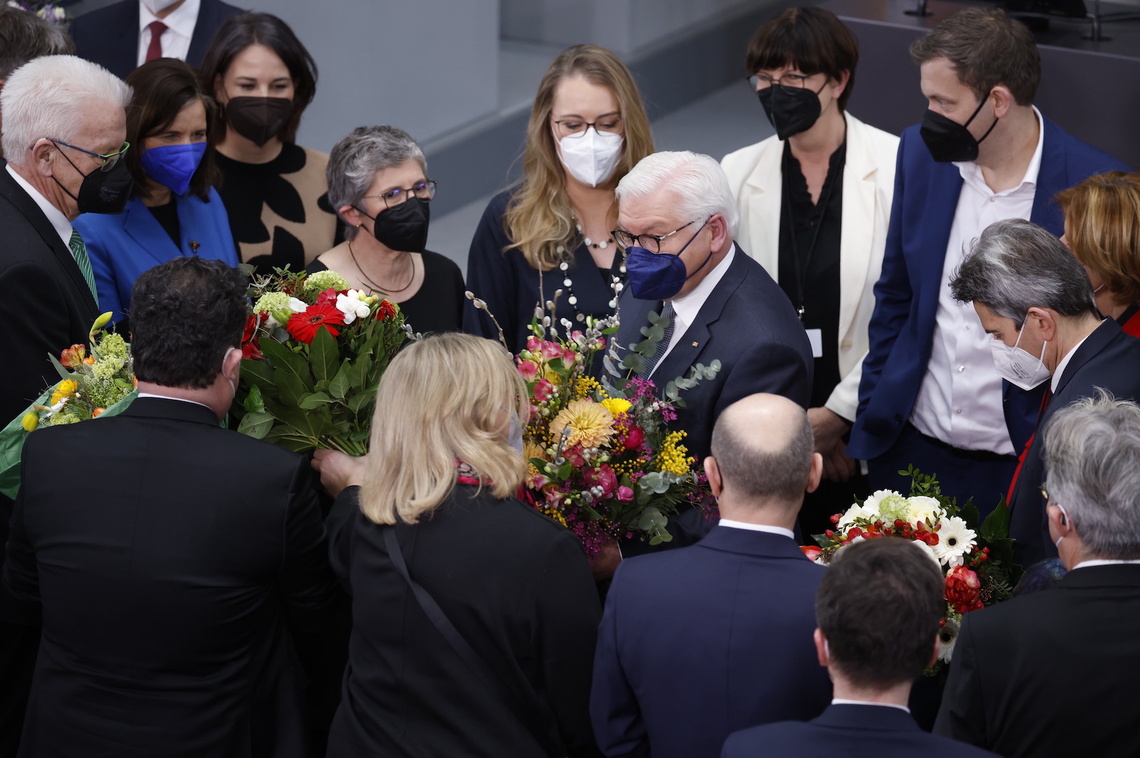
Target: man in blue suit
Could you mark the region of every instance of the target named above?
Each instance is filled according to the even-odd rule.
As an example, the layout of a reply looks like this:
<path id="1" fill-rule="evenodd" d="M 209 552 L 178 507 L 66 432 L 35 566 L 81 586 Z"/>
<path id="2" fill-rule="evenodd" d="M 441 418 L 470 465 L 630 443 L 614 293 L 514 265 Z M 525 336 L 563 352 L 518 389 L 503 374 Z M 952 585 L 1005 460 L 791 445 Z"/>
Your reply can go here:
<path id="1" fill-rule="evenodd" d="M 198 68 L 217 29 L 227 17 L 241 13 L 241 9 L 217 0 L 120 0 L 114 4 L 78 16 L 72 24 L 70 31 L 79 56 L 103 66 L 120 78 L 124 78 L 140 64 L 157 57 L 179 58 Z"/>
<path id="2" fill-rule="evenodd" d="M 961 302 L 972 303 L 985 332 L 993 337 L 994 364 L 1005 379 L 1025 390 L 1044 384 L 1046 393 L 1036 431 L 1026 446 L 1010 492 L 1011 526 L 1015 557 L 1023 566 L 1058 555 L 1049 536 L 1041 487 L 1046 477 L 1040 434 L 1057 411 L 1081 399 L 1095 397 L 1101 388 L 1124 400 L 1140 399 L 1140 340 L 1125 333 L 1114 318 L 1103 319 L 1097 310 L 1092 287 L 1085 269 L 1055 236 L 1032 224 L 1017 218 L 991 224 L 983 233 L 951 283 L 952 294 Z"/>
<path id="3" fill-rule="evenodd" d="M 785 396 L 805 408 L 810 400 L 813 360 L 809 341 L 786 295 L 763 268 L 734 244 L 740 214 L 723 170 L 712 157 L 686 152 L 660 152 L 643 159 L 619 183 L 615 192 L 619 205 L 617 243 L 625 248 L 629 284 L 620 299 L 617 344 L 622 351 L 643 340 L 642 329 L 650 325 L 649 312 L 668 315 L 670 322 L 655 352 L 636 373 L 653 380 L 660 390 L 677 377 L 687 376 L 694 365 L 720 361 L 720 372 L 681 394 L 685 406 L 679 409 L 675 426 L 687 432 L 684 443 L 692 455 L 707 456 L 713 425 L 720 412 L 735 401 L 755 393 L 766 392 Z"/>
<path id="4" fill-rule="evenodd" d="M 597 742 L 607 756 L 650 756 L 657 758 L 715 758 L 728 734 L 743 727 L 779 720 L 812 718 L 825 708 L 831 688 L 823 670 L 817 664 L 810 637 L 815 626 L 813 604 L 816 590 L 827 570 L 804 557 L 791 532 L 805 493 L 817 487 L 822 471 L 822 457 L 814 451 L 812 429 L 803 408 L 783 397 L 763 393 L 740 400 L 721 413 L 712 434 L 712 457 L 705 458 L 705 469 L 723 518 L 698 545 L 630 559 L 619 566 L 607 598 L 596 654 L 590 712 Z"/>
<path id="5" fill-rule="evenodd" d="M 834 698 L 822 715 L 806 723 L 784 722 L 755 727 L 730 735 L 724 746 L 721 758 L 759 758 L 763 756 L 795 756 L 799 758 L 839 758 L 865 756 L 888 758 L 991 758 L 994 754 L 922 731 L 906 708 L 913 680 L 937 659 L 939 623 L 946 608 L 943 598 L 943 578 L 936 562 L 908 540 L 881 538 L 843 548 L 820 585 L 815 604 L 819 627 L 813 633 L 819 664 L 826 667 L 834 686 Z"/>
<path id="6" fill-rule="evenodd" d="M 1099 172 L 1128 167 L 1065 133 L 1031 105 L 1040 77 L 1040 59 L 1031 32 L 998 9 L 969 8 L 939 23 L 931 34 L 914 42 L 910 53 L 921 69 L 921 88 L 930 103 L 922 125 L 905 130 L 899 146 L 894 197 L 881 278 L 875 288 L 876 304 L 869 328 L 869 352 L 863 367 L 858 415 L 850 437 L 849 454 L 868 461 L 872 488 L 900 489 L 906 484 L 897 473 L 911 463 L 939 477 L 944 492 L 963 500 L 972 494 L 983 513 L 993 508 L 1009 485 L 1020 449 L 1031 434 L 1041 395 L 1009 391 L 993 368 L 986 336 L 970 306 L 954 301 L 947 285 L 970 243 L 992 222 L 1007 218 L 1029 219 L 1057 236 L 1062 232 L 1062 213 L 1052 199 L 1057 192 Z"/>

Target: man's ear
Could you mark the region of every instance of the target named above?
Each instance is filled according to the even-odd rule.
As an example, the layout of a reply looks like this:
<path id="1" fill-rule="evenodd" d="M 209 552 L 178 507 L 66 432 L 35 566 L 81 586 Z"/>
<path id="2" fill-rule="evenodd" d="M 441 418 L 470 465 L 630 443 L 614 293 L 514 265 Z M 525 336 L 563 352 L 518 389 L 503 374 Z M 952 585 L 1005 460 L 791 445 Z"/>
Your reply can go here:
<path id="1" fill-rule="evenodd" d="M 1027 323 L 1032 324 L 1033 328 L 1042 339 L 1049 342 L 1053 342 L 1056 337 L 1056 321 L 1057 313 L 1051 309 L 1039 307 L 1030 307 L 1027 313 Z"/>
<path id="2" fill-rule="evenodd" d="M 242 358 L 242 351 L 240 347 L 235 347 L 227 351 L 223 361 L 222 372 L 225 377 L 230 380 L 236 385 L 240 376 L 240 369 Z"/>
<path id="3" fill-rule="evenodd" d="M 817 658 L 820 665 L 825 668 L 829 666 L 829 647 L 825 636 L 820 628 L 816 628 L 813 634 L 813 638 L 817 654 Z"/>
<path id="4" fill-rule="evenodd" d="M 723 491 L 723 483 L 716 459 L 712 456 L 708 456 L 704 459 L 703 464 L 710 488 L 713 496 L 719 498 Z"/>
<path id="5" fill-rule="evenodd" d="M 995 117 L 1001 118 L 1007 115 L 1015 104 L 1017 103 L 1011 91 L 1004 85 L 998 85 L 992 89 L 988 97 L 993 99 L 993 104 Z"/>
<path id="6" fill-rule="evenodd" d="M 805 488 L 805 492 L 810 493 L 815 491 L 820 484 L 824 467 L 822 455 L 817 452 L 812 454 L 811 466 L 809 472 L 808 482 Z"/>

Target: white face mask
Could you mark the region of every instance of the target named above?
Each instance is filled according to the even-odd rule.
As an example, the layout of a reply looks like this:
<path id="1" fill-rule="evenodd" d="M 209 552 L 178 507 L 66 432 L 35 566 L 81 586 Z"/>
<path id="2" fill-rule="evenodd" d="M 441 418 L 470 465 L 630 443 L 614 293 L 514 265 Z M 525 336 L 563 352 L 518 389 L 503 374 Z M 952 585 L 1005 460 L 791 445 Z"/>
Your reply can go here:
<path id="1" fill-rule="evenodd" d="M 1051 373 L 1042 361 L 1048 342 L 1043 342 L 1041 356 L 1035 357 L 1018 347 L 1024 328 L 1024 324 L 1013 347 L 1009 346 L 997 339 L 992 340 L 990 345 L 996 372 L 1005 379 L 1024 390 L 1031 390 L 1050 378 Z"/>
<path id="2" fill-rule="evenodd" d="M 560 160 L 573 177 L 585 184 L 595 187 L 609 179 L 621 157 L 624 140 L 622 135 L 610 132 L 599 132 L 593 127 L 588 127 L 584 133 L 578 136 L 567 136 L 558 141 L 560 148 Z"/>
<path id="3" fill-rule="evenodd" d="M 510 413 L 509 422 L 508 443 L 522 455 L 524 448 L 524 444 L 522 432 L 522 426 L 517 413 Z"/>
<path id="4" fill-rule="evenodd" d="M 170 6 L 179 1 L 177 0 L 140 0 L 141 2 L 151 13 L 156 15 Z"/>

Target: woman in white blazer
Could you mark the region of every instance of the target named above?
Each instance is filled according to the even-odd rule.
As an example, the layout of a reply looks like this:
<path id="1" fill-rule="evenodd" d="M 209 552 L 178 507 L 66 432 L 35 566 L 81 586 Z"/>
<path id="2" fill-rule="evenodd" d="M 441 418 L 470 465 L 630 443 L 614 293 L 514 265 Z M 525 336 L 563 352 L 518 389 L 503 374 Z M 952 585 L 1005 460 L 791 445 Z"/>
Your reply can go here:
<path id="1" fill-rule="evenodd" d="M 855 417 L 862 360 L 868 349 L 868 327 L 874 304 L 873 286 L 879 277 L 890 213 L 899 138 L 863 123 L 844 111 L 853 86 L 858 55 L 857 39 L 832 12 L 823 9 L 792 7 L 763 24 L 752 37 L 746 59 L 749 78 L 777 135 L 727 155 L 722 162 L 742 214 L 738 242 L 778 281 L 798 311 L 811 340 L 816 361 L 810 416 L 818 450 L 825 456 L 825 479 L 844 484 L 858 472 L 857 464 L 845 454 L 845 437 Z M 847 505 L 853 482 L 828 495 L 824 513 L 812 514 L 808 503 L 801 523 L 809 534 L 830 526 L 822 518 Z"/>

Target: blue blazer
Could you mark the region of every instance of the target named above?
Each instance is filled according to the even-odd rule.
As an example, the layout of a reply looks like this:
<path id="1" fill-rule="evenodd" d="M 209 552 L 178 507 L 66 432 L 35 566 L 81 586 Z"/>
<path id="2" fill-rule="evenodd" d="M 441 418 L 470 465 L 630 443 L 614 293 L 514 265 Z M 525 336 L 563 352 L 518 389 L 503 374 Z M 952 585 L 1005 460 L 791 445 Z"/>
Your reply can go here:
<path id="1" fill-rule="evenodd" d="M 921 139 L 917 125 L 903 132 L 896 169 L 894 196 L 881 276 L 875 287 L 876 304 L 869 327 L 869 351 L 863 366 L 858 414 L 850 436 L 847 454 L 860 459 L 876 458 L 891 448 L 909 419 L 930 358 L 946 249 L 963 181 L 958 168 L 950 163 L 935 163 Z M 1063 231 L 1063 214 L 1054 200 L 1055 194 L 1095 174 L 1112 170 L 1130 170 L 1125 164 L 1069 135 L 1043 117 L 1044 141 L 1035 195 L 1029 220 L 1059 236 Z M 1005 418 L 1016 450 L 1029 438 L 1038 412 L 1041 392 L 1026 393 L 1005 384 Z"/>
<path id="2" fill-rule="evenodd" d="M 119 215 L 83 214 L 73 224 L 83 238 L 88 250 L 96 282 L 100 311 L 113 311 L 113 321 L 120 321 L 129 311 L 132 285 L 142 272 L 176 257 L 195 255 L 205 258 L 220 260 L 231 266 L 238 266 L 238 259 L 225 208 L 215 189 L 211 188 L 208 203 L 192 194 L 176 198 L 181 240 L 177 246 L 153 215 L 137 197 L 130 200 L 125 211 Z"/>
<path id="3" fill-rule="evenodd" d="M 1119 399 L 1140 400 L 1140 339 L 1125 333 L 1114 319 L 1106 319 L 1075 351 L 1059 380 L 1057 389 L 1040 418 L 1032 445 L 1028 450 L 1010 501 L 1011 513 L 1010 536 L 1014 538 L 1014 556 L 1023 567 L 1057 555 L 1057 550 L 1049 536 L 1044 509 L 1045 504 L 1039 489 L 1045 478 L 1045 467 L 1041 456 L 1044 430 L 1055 412 L 1080 399 L 1095 396 L 1097 388 L 1106 389 Z"/>
<path id="4" fill-rule="evenodd" d="M 70 33 L 75 43 L 77 55 L 102 66 L 123 79 L 137 67 L 140 14 L 138 0 L 121 0 L 110 5 L 78 16 L 71 24 Z M 207 49 L 216 31 L 225 19 L 244 11 L 219 0 L 202 0 L 186 60 L 194 67 L 200 67 Z"/>
<path id="5" fill-rule="evenodd" d="M 812 637 L 816 624 L 814 606 L 816 590 L 827 569 L 806 559 L 792 539 L 776 534 L 717 526 L 697 545 L 626 560 L 619 566 L 608 594 L 599 633 L 590 708 L 597 744 L 607 756 L 652 756 L 656 758 L 715 758 L 729 733 L 759 723 L 818 716 L 831 699 L 831 685 L 824 668 L 818 664 Z"/>
<path id="6" fill-rule="evenodd" d="M 807 758 L 863 758 L 868 755 L 883 758 L 992 758 L 996 754 L 947 738 L 923 732 L 910 715 L 896 708 L 878 705 L 832 704 L 817 718 L 805 723 L 787 722 L 755 727 L 732 734 L 724 744 L 722 758 L 759 758 L 763 756 Z"/>
<path id="7" fill-rule="evenodd" d="M 674 426 L 687 432 L 683 442 L 693 456 L 707 457 L 715 418 L 730 404 L 751 394 L 764 392 L 785 396 L 806 408 L 810 398 L 814 366 L 809 340 L 788 299 L 766 270 L 736 245 L 733 262 L 698 312 L 697 318 L 652 374 L 659 390 L 678 376 L 687 376 L 693 364 L 721 360 L 722 368 L 713 380 L 702 380 L 696 387 L 680 394 L 685 406 L 677 409 L 678 418 Z M 623 292 L 619 303 L 620 325 L 616 336 L 621 353 L 644 338 L 639 329 L 649 325 L 648 312 L 661 310 L 661 301 L 635 299 L 629 286 Z"/>

